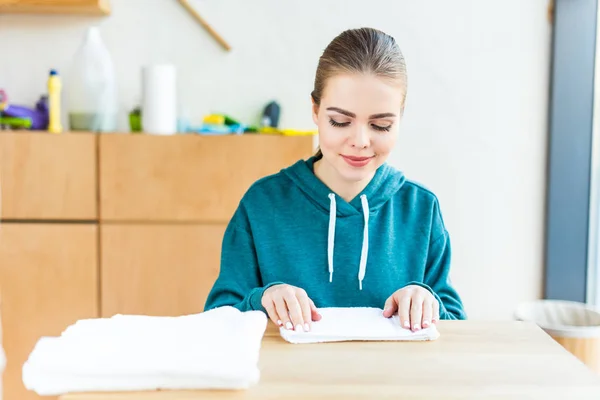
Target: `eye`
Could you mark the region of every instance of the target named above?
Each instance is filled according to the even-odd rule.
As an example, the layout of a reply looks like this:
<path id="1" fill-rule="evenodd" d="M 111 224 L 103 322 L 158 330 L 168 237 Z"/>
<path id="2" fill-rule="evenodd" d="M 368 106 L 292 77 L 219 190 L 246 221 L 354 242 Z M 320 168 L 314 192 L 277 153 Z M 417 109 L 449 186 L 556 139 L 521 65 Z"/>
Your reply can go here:
<path id="1" fill-rule="evenodd" d="M 350 123 L 351 122 L 347 122 L 341 123 L 336 121 L 330 118 L 329 121 L 330 124 L 335 127 L 345 127 L 349 125 Z"/>
<path id="2" fill-rule="evenodd" d="M 381 126 L 373 124 L 372 123 L 372 128 L 378 131 L 382 131 L 389 132 L 390 130 L 392 125 L 385 126 Z"/>

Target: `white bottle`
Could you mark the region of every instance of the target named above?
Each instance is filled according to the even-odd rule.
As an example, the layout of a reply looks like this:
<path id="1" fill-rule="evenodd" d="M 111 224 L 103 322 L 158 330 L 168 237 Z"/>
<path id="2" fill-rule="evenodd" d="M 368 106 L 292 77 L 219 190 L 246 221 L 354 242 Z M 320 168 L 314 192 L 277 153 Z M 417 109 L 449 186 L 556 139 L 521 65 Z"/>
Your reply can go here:
<path id="1" fill-rule="evenodd" d="M 73 63 L 65 83 L 65 92 L 70 130 L 75 131 L 110 132 L 116 131 L 118 118 L 117 91 L 115 73 L 111 56 L 103 42 L 98 27 L 90 27 L 87 31 L 82 44 L 75 55 Z"/>

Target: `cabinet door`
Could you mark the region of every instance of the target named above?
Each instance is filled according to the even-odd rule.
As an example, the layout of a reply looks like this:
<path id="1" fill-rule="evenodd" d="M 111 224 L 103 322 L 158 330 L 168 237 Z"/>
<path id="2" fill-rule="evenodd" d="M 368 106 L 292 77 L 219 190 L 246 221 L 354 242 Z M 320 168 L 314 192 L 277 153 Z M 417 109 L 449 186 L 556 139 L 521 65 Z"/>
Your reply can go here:
<path id="1" fill-rule="evenodd" d="M 69 325 L 79 319 L 99 316 L 97 264 L 97 225 L 88 224 L 20 224 L 2 223 L 0 227 L 0 277 L 3 337 L 3 343 L 7 356 L 7 369 L 4 375 L 4 399 L 32 400 L 41 398 L 32 392 L 26 391 L 22 383 L 21 368 L 40 336 L 57 336 Z"/>
<path id="2" fill-rule="evenodd" d="M 100 137 L 99 153 L 100 161 L 100 218 L 105 221 L 133 222 L 148 221 L 175 222 L 173 221 L 224 223 L 229 220 L 246 190 L 257 180 L 267 175 L 275 173 L 299 160 L 310 156 L 313 150 L 313 136 L 288 137 L 271 135 L 248 135 L 209 136 L 197 135 L 164 136 L 154 135 L 104 135 Z"/>
<path id="3" fill-rule="evenodd" d="M 63 220 L 97 220 L 96 137 L 90 134 L 75 134 L 53 135 L 46 133 L 1 133 L 0 138 L 0 218 L 6 219 Z"/>
<path id="4" fill-rule="evenodd" d="M 201 312 L 208 294 L 218 274 L 219 268 L 221 243 L 225 228 L 224 224 L 191 225 L 183 224 L 139 224 L 102 224 L 101 229 L 101 294 L 101 316 L 111 316 L 117 313 L 153 315 L 181 315 Z"/>

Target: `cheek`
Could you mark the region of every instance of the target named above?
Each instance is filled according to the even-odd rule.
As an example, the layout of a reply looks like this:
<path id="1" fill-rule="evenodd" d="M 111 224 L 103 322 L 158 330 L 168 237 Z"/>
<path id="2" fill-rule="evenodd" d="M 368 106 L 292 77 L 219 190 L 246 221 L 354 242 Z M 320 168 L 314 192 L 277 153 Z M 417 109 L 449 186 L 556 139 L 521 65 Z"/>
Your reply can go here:
<path id="1" fill-rule="evenodd" d="M 372 145 L 376 153 L 384 155 L 389 154 L 393 149 L 395 145 L 397 138 L 397 134 L 385 134 L 387 135 L 376 136 L 372 142 Z"/>
<path id="2" fill-rule="evenodd" d="M 341 132 L 339 128 L 332 127 L 327 121 L 323 124 L 319 124 L 319 143 L 322 150 L 332 150 L 334 151 L 344 145 L 344 143 L 346 140 L 346 136 Z"/>

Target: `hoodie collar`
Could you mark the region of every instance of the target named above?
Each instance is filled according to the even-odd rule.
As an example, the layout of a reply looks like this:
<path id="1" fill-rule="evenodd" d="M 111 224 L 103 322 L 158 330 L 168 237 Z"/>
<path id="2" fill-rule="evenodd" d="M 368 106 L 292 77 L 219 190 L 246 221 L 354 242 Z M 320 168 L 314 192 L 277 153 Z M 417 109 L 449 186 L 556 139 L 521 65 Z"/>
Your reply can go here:
<path id="1" fill-rule="evenodd" d="M 355 198 L 348 202 L 336 194 L 315 175 L 314 170 L 315 157 L 313 156 L 306 160 L 300 160 L 291 166 L 283 170 L 283 173 L 291 179 L 309 199 L 314 204 L 328 214 L 330 210 L 330 194 L 334 193 L 336 202 L 336 213 L 338 217 L 357 215 L 362 215 L 364 205 L 361 196 L 367 196 L 370 212 L 376 211 L 386 203 L 403 185 L 405 181 L 404 175 L 399 171 L 385 163 L 377 169 L 374 176 L 364 190 L 359 193 Z"/>

